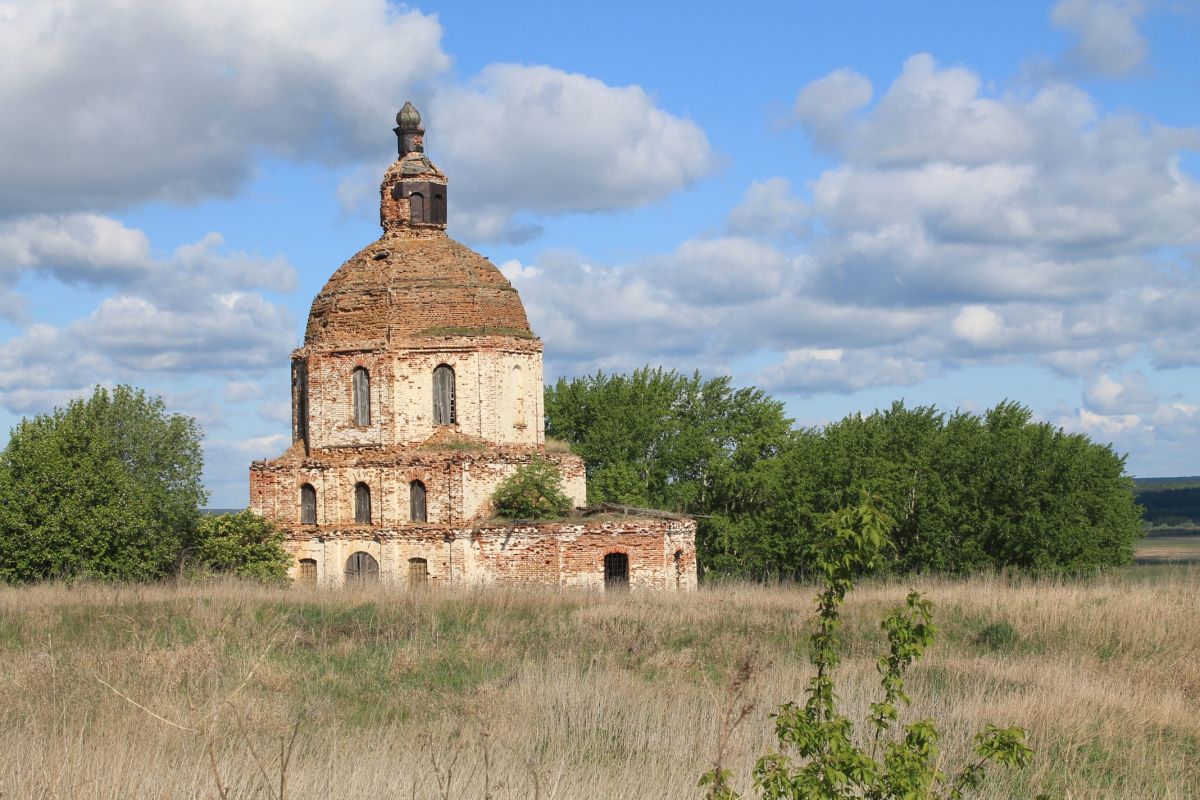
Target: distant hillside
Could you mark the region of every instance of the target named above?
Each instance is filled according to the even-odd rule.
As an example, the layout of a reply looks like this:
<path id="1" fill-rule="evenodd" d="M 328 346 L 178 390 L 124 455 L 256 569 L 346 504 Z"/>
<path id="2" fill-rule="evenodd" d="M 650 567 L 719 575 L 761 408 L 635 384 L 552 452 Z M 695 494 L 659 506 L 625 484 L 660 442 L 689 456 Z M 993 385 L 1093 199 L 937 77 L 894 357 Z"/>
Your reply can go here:
<path id="1" fill-rule="evenodd" d="M 245 509 L 237 508 L 201 508 L 199 513 L 210 516 L 216 516 L 237 513 Z"/>
<path id="2" fill-rule="evenodd" d="M 1134 482 L 1138 490 L 1147 490 L 1200 487 L 1200 476 L 1184 476 L 1180 477 L 1165 477 L 1135 478 Z"/>
<path id="3" fill-rule="evenodd" d="M 1157 527 L 1200 527 L 1200 476 L 1135 479 L 1135 498 L 1145 509 L 1143 519 L 1147 524 Z"/>

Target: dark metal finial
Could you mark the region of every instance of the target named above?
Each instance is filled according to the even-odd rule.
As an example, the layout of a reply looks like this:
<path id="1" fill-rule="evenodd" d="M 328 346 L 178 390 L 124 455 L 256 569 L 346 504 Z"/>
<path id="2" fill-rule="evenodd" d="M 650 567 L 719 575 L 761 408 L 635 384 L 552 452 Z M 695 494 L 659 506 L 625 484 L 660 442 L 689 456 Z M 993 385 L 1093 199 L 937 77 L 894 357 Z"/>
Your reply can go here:
<path id="1" fill-rule="evenodd" d="M 421 115 L 409 100 L 396 115 L 396 122 L 401 131 L 406 132 L 422 132 L 421 119 Z"/>
<path id="2" fill-rule="evenodd" d="M 393 129 L 398 139 L 398 151 L 401 158 L 411 152 L 424 153 L 423 142 L 424 129 L 421 124 L 421 115 L 411 103 L 407 101 L 396 116 L 397 127 Z"/>

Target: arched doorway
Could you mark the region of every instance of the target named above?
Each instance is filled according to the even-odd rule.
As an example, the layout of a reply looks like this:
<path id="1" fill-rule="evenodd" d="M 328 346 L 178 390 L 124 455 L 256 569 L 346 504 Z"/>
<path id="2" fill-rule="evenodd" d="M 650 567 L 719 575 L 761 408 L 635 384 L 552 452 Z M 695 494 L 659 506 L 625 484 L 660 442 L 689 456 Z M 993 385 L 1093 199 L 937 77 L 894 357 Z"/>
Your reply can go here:
<path id="1" fill-rule="evenodd" d="M 354 553 L 347 559 L 345 573 L 346 583 L 364 583 L 378 581 L 379 569 L 377 560 L 366 552 L 359 551 Z"/>
<path id="2" fill-rule="evenodd" d="M 609 553 L 604 556 L 604 577 L 605 589 L 611 591 L 623 591 L 629 588 L 629 566 L 627 553 Z"/>

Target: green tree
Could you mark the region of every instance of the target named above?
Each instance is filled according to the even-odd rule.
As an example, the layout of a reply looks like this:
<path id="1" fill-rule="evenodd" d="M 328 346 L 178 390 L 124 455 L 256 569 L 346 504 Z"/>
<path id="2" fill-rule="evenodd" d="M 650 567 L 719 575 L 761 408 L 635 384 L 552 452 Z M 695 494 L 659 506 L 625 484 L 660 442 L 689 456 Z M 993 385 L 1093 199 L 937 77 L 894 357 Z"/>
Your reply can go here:
<path id="1" fill-rule="evenodd" d="M 523 465 L 501 482 L 493 494 L 492 501 L 497 513 L 513 519 L 534 520 L 565 516 L 571 509 L 571 499 L 562 491 L 562 475 L 556 464 L 548 459 L 534 458 L 527 464 Z"/>
<path id="2" fill-rule="evenodd" d="M 0 579 L 12 582 L 85 576 L 107 579 L 150 579 L 172 570 L 184 542 L 191 537 L 207 495 L 201 483 L 200 431 L 192 418 L 166 412 L 163 402 L 125 385 L 110 392 L 98 386 L 91 397 L 21 422 L 12 430 L 10 441 L 0 455 Z"/>
<path id="3" fill-rule="evenodd" d="M 811 545 L 820 535 L 820 520 L 831 511 L 852 504 L 864 491 L 879 497 L 896 522 L 892 568 L 901 571 L 962 572 L 1013 565 L 1036 570 L 1077 571 L 1128 563 L 1142 528 L 1122 458 L 1108 446 L 1033 420 L 1029 408 L 1007 401 L 980 415 L 957 411 L 948 415 L 931 406 L 906 407 L 902 401 L 868 415 L 855 414 L 819 429 L 792 430 L 780 404 L 755 388 L 732 389 L 727 378 L 711 380 L 646 367 L 628 376 L 600 374 L 558 383 L 546 391 L 547 432 L 569 441 L 588 464 L 588 499 L 655 507 L 702 515 L 696 543 L 704 572 L 755 578 L 804 575 L 812 572 Z"/>
<path id="4" fill-rule="evenodd" d="M 765 504 L 777 498 L 773 460 L 794 436 L 782 405 L 754 387 L 733 389 L 727 376 L 711 379 L 646 367 L 626 376 L 602 374 L 558 382 L 544 393 L 547 434 L 569 441 L 587 465 L 589 503 L 614 502 L 703 515 L 697 536 L 703 564 L 723 572 L 738 572 L 738 565 L 751 563 L 763 573 L 777 572 L 774 557 L 780 553 L 759 519 Z"/>
<path id="5" fill-rule="evenodd" d="M 247 508 L 237 513 L 204 516 L 199 520 L 192 545 L 188 548 L 197 565 L 205 570 L 270 583 L 281 583 L 286 581 L 291 558 L 283 548 L 284 533 L 273 524 Z"/>
<path id="6" fill-rule="evenodd" d="M 856 493 L 867 492 L 879 497 L 896 522 L 894 569 L 904 571 L 959 572 L 1014 566 L 1041 571 L 1080 571 L 1130 562 L 1134 543 L 1141 534 L 1139 514 L 1121 456 L 1079 434 L 1070 434 L 1047 423 L 1034 422 L 1029 408 L 1006 401 L 980 415 L 957 411 L 948 417 L 931 407 L 907 408 L 899 401 L 888 409 L 865 416 L 856 414 L 796 438 L 780 459 L 777 501 L 769 504 L 768 519 L 760 526 L 787 543 L 785 564 L 802 560 L 821 515 L 852 502 Z"/>

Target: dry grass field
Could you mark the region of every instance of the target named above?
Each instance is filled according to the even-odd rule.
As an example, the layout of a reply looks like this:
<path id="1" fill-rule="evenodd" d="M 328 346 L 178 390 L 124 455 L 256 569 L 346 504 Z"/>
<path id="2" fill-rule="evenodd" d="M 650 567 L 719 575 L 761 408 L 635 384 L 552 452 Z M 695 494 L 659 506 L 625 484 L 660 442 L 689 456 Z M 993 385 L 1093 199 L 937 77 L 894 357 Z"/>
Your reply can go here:
<path id="1" fill-rule="evenodd" d="M 0 589 L 0 797 L 8 798 L 496 798 L 697 798 L 696 779 L 714 755 L 729 673 L 747 656 L 755 668 L 747 692 L 756 708 L 732 736 L 729 763 L 743 784 L 755 757 L 772 747 L 769 713 L 786 699 L 800 697 L 809 672 L 802 651 L 813 587 L 715 587 L 687 596 L 466 593 L 323 592 L 217 585 L 173 587 L 48 586 Z M 1029 798 L 1037 789 L 1065 798 L 1200 798 L 1200 569 L 1147 566 L 1082 582 L 990 578 L 872 582 L 849 595 L 841 695 L 858 718 L 874 696 L 879 617 L 912 586 L 935 601 L 939 640 L 912 672 L 910 719 L 927 715 L 943 721 L 945 767 L 962 764 L 973 732 L 986 722 L 1027 727 L 1036 756 L 1026 771 L 998 776 L 984 792 L 988 798 Z"/>

